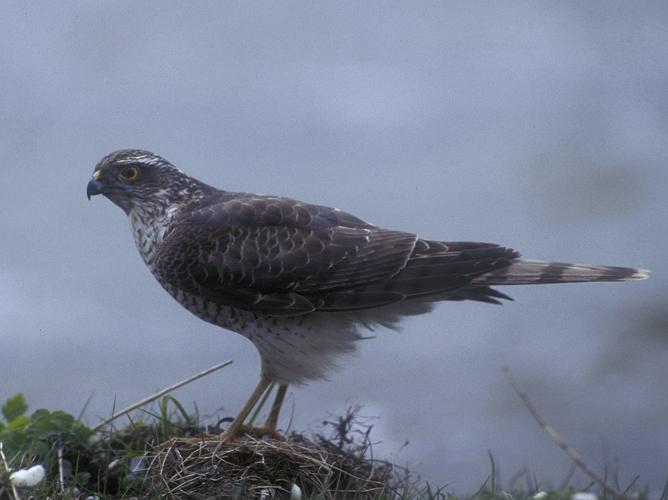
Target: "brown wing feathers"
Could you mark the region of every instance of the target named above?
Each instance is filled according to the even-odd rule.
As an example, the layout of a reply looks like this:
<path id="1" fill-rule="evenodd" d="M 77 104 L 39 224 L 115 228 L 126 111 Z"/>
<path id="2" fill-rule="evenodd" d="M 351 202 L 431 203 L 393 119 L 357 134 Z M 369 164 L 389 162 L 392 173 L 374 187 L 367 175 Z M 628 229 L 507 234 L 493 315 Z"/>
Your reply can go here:
<path id="1" fill-rule="evenodd" d="M 447 242 L 423 240 L 412 234 L 378 228 L 339 210 L 299 202 L 291 199 L 221 192 L 218 198 L 184 212 L 172 224 L 156 255 L 156 268 L 162 280 L 182 290 L 191 292 L 223 305 L 230 305 L 271 315 L 298 315 L 315 311 L 341 311 L 370 308 L 416 297 L 426 300 L 473 300 L 496 303 L 508 296 L 489 287 L 492 285 L 580 281 L 607 281 L 639 277 L 638 270 L 573 265 L 520 260 L 516 251 L 493 244 L 470 242 Z"/>
<path id="2" fill-rule="evenodd" d="M 494 245 L 471 243 L 448 243 L 420 240 L 413 234 L 376 228 L 344 212 L 281 198 L 251 196 L 226 199 L 222 196 L 218 202 L 186 212 L 171 225 L 156 257 L 156 267 L 162 279 L 180 289 L 203 295 L 209 300 L 269 314 L 303 314 L 316 310 L 336 311 L 375 307 L 392 303 L 409 297 L 439 294 L 465 287 L 477 276 L 508 265 L 517 253 Z M 484 286 L 468 293 L 472 298 L 495 296 Z"/>

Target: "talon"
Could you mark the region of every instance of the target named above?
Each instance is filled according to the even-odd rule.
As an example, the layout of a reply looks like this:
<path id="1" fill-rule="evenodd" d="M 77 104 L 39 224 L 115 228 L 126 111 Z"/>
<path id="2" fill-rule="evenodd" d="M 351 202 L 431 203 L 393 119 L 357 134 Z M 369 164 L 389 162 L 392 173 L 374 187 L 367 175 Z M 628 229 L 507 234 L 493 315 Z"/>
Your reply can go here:
<path id="1" fill-rule="evenodd" d="M 223 431 L 225 432 L 220 433 L 218 437 L 218 440 L 223 443 L 226 443 L 231 441 L 235 438 L 239 436 L 238 435 L 234 435 L 229 433 L 228 431 Z"/>
<path id="2" fill-rule="evenodd" d="M 269 438 L 281 441 L 286 441 L 287 437 L 280 433 L 275 429 L 263 426 L 264 427 L 259 427 L 251 429 L 253 435 L 255 435 L 259 438 L 264 438 L 269 437 Z"/>
<path id="3" fill-rule="evenodd" d="M 269 438 L 283 441 L 287 439 L 276 430 L 265 426 L 261 427 L 253 427 L 244 425 L 238 427 L 234 433 L 232 433 L 228 430 L 221 433 L 217 438 L 222 442 L 230 442 L 244 435 L 251 436 L 258 439 L 269 437 Z"/>

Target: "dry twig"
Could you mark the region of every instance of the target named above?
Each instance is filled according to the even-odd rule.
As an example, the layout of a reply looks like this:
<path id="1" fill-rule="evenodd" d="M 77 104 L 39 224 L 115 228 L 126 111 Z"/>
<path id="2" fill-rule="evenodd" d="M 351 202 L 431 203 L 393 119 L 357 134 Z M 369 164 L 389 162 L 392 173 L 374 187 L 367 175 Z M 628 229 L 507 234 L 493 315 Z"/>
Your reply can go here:
<path id="1" fill-rule="evenodd" d="M 520 398 L 536 421 L 557 446 L 564 450 L 574 463 L 578 467 L 597 484 L 607 492 L 612 494 L 616 497 L 624 497 L 623 493 L 611 486 L 588 466 L 578 452 L 561 438 L 554 428 L 537 410 L 530 400 L 526 392 L 521 389 L 517 383 L 508 367 L 503 367 L 503 373 L 515 392 Z"/>
<path id="2" fill-rule="evenodd" d="M 92 429 L 97 432 L 116 419 L 144 405 L 149 403 L 174 390 L 190 383 L 207 375 L 232 364 L 233 360 L 228 360 L 181 381 L 168 387 L 129 406 L 119 412 L 114 414 Z"/>
<path id="3" fill-rule="evenodd" d="M 0 460 L 4 466 L 5 470 L 8 474 L 11 472 L 3 450 L 3 444 L 0 440 Z M 10 485 L 14 499 L 15 500 L 22 500 L 14 484 L 10 478 Z"/>
<path id="4" fill-rule="evenodd" d="M 57 449 L 58 467 L 58 486 L 62 494 L 65 490 L 65 477 L 64 473 L 63 452 L 63 447 L 59 445 Z"/>

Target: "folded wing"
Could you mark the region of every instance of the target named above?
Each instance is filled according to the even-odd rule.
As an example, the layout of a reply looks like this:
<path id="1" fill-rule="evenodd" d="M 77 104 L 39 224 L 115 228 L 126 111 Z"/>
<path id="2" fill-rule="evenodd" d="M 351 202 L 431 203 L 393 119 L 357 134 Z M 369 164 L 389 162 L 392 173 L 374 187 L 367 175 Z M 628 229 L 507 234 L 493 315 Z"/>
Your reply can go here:
<path id="1" fill-rule="evenodd" d="M 315 311 L 346 311 L 376 307 L 414 297 L 449 294 L 452 300 L 472 299 L 493 302 L 506 297 L 482 285 L 456 295 L 477 277 L 509 265 L 517 256 L 514 251 L 490 244 L 470 243 L 447 243 L 421 240 L 414 234 L 378 228 L 339 210 L 307 204 L 286 198 L 238 195 L 180 215 L 166 232 L 155 259 L 155 268 L 161 280 L 181 290 L 202 296 L 210 301 L 270 315 L 300 315 Z"/>

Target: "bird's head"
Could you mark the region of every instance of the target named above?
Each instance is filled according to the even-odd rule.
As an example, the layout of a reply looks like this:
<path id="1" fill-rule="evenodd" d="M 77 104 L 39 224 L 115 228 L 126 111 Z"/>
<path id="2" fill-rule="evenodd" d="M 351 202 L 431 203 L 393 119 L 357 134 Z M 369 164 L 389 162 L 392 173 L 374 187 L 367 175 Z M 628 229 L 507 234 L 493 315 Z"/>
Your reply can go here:
<path id="1" fill-rule="evenodd" d="M 127 214 L 136 208 L 167 206 L 180 201 L 186 193 L 197 187 L 198 182 L 186 175 L 160 156 L 144 150 L 132 150 L 128 149 L 114 152 L 103 158 L 96 166 L 87 187 L 87 195 L 89 199 L 95 195 L 101 194 L 123 209 Z"/>

